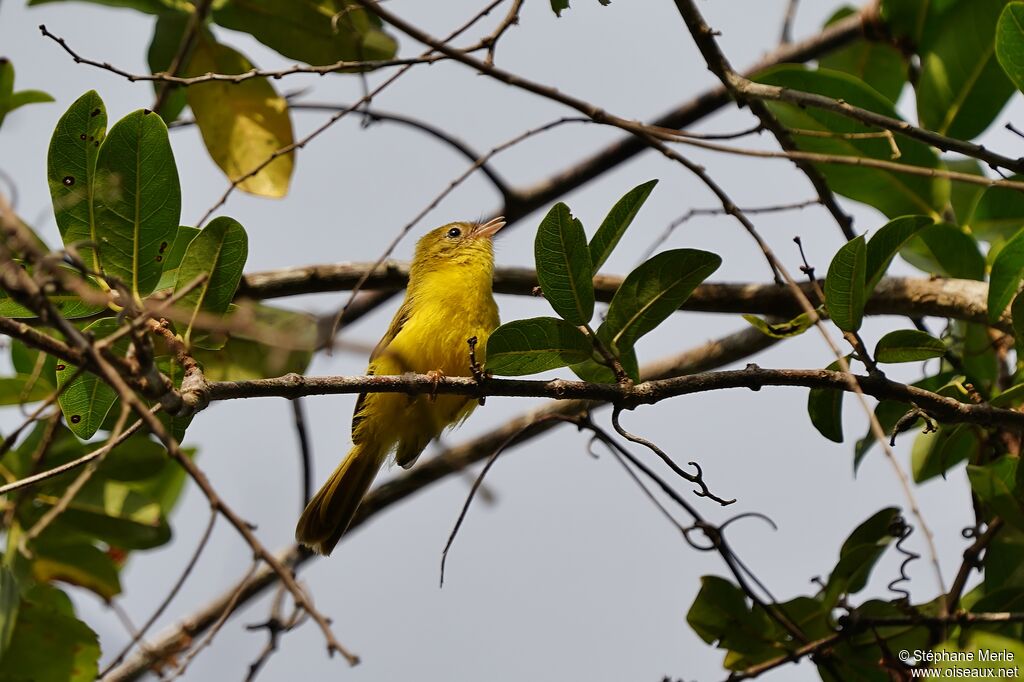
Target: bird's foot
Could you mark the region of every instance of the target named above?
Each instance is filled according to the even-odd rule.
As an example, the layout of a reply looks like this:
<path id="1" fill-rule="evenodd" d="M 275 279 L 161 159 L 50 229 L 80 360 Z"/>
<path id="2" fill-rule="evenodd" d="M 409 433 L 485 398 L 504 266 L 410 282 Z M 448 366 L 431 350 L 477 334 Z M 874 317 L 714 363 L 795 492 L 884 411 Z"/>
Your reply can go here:
<path id="1" fill-rule="evenodd" d="M 430 402 L 436 401 L 438 386 L 441 380 L 445 378 L 445 373 L 439 369 L 427 371 L 426 375 L 433 381 L 433 387 L 429 395 Z"/>

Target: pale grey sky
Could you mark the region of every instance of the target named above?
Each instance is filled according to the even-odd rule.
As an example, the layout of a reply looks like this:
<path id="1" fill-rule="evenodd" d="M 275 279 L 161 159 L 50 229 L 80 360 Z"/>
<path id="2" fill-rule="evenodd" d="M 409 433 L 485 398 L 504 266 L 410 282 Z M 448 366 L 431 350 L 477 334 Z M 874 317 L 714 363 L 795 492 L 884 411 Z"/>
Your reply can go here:
<path id="1" fill-rule="evenodd" d="M 568 427 L 504 455 L 487 478 L 499 499 L 494 507 L 476 503 L 449 558 L 446 586 L 437 589 L 439 555 L 469 487 L 457 476 L 387 511 L 301 574 L 341 640 L 364 659 L 355 670 L 325 656 L 323 638 L 311 623 L 286 636 L 260 679 L 437 680 L 513 681 L 563 679 L 658 681 L 663 676 L 699 681 L 722 679 L 722 653 L 699 641 L 684 621 L 703 574 L 727 575 L 718 557 L 689 549 L 608 455 L 595 461 L 585 453 L 585 438 Z M 804 389 L 718 392 L 672 400 L 625 415 L 625 426 L 663 445 L 678 461 L 699 460 L 714 491 L 740 501 L 725 512 L 703 502 L 700 508 L 719 521 L 738 511 L 760 511 L 779 523 L 775 533 L 756 520 L 730 528 L 733 547 L 782 600 L 813 591 L 812 576 L 827 576 L 848 531 L 884 505 L 907 506 L 891 469 L 876 450 L 852 477 L 852 444 L 865 430 L 865 420 L 847 400 L 845 445 L 824 441 L 808 422 Z M 279 202 L 235 194 L 220 213 L 240 220 L 249 234 L 248 272 L 293 265 L 376 258 L 394 233 L 467 166 L 463 157 L 411 130 L 385 125 L 363 129 L 354 117 L 339 124 L 298 155 L 291 195 Z M 671 2 L 577 1 L 557 20 L 544 0 L 530 0 L 497 51 L 498 65 L 587 99 L 616 114 L 646 119 L 714 84 Z M 56 3 L 28 9 L 21 0 L 0 4 L 0 53 L 15 62 L 18 88 L 45 88 L 58 100 L 9 115 L 0 134 L 0 168 L 17 179 L 20 213 L 56 243 L 45 178 L 46 147 L 55 121 L 76 96 L 93 87 L 103 96 L 112 120 L 152 102 L 151 88 L 73 62 L 35 28 L 42 22 L 85 55 L 141 73 L 154 19 L 134 12 L 81 3 Z M 287 402 L 266 399 L 214 405 L 195 420 L 186 440 L 200 448 L 199 462 L 230 505 L 259 526 L 259 538 L 272 548 L 289 543 L 300 506 L 296 445 Z M 485 150 L 528 128 L 571 112 L 488 80 L 459 65 L 443 63 L 414 70 L 377 99 L 378 106 L 428 119 Z M 625 274 L 669 221 L 691 208 L 715 206 L 713 198 L 689 173 L 648 152 L 564 198 L 591 232 L 620 194 L 653 176 L 662 180 L 604 271 Z M 165 548 L 135 555 L 123 575 L 123 605 L 138 623 L 147 618 L 187 560 L 207 519 L 207 505 L 191 486 L 173 519 L 176 540 Z M 750 64 L 777 42 L 785 0 L 719 0 L 700 3 L 734 65 Z M 810 199 L 810 185 L 787 163 L 692 153 L 742 206 Z M 593 126 L 565 126 L 507 152 L 493 163 L 513 183 L 524 186 L 547 177 L 620 134 Z M 723 217 L 687 222 L 669 244 L 714 250 L 725 258 L 715 280 L 765 280 L 764 258 L 737 224 Z M 222 522 L 202 561 L 159 625 L 166 625 L 232 584 L 249 565 L 249 551 Z M 955 572 L 963 544 L 958 530 L 972 520 L 963 468 L 915 490 L 937 538 L 947 581 Z M 241 679 L 264 642 L 264 634 L 245 632 L 244 625 L 266 619 L 265 598 L 236 615 L 190 669 L 186 679 Z M 798 234 L 821 273 L 842 238 L 825 211 L 814 207 L 799 213 L 756 217 L 754 221 L 792 272 L 800 263 L 789 239 Z M 171 133 L 182 183 L 184 224 L 195 222 L 227 185 L 192 128 Z M 319 483 L 348 448 L 352 396 L 307 399 Z M 746 326 L 737 316 L 678 314 L 639 346 L 646 362 Z M 402 243 L 396 255 L 407 258 L 416 236 L 436 224 L 488 214 L 499 199 L 479 174 L 459 188 Z M 475 12 L 480 3 L 391 1 L 387 8 L 441 36 Z M 832 360 L 820 337 L 810 332 L 756 358 L 765 367 L 823 367 Z M 274 82 L 282 91 L 311 87 L 310 99 L 349 102 L 361 94 L 356 77 L 294 77 Z M 77 595 L 79 614 L 99 632 L 107 657 L 126 642 L 125 631 L 110 611 L 90 595 Z M 454 443 L 499 424 L 535 401 L 493 398 L 446 441 Z M 532 239 L 540 212 L 502 235 L 497 264 L 532 266 Z M 265 68 L 290 64 L 247 36 L 217 29 L 217 34 Z M 838 5 L 830 1 L 804 0 L 795 35 L 813 33 Z M 393 313 L 392 303 L 349 330 L 349 339 L 373 345 Z M 317 357 L 312 374 L 362 374 L 363 356 Z M 544 301 L 499 297 L 503 320 L 548 313 Z M 930 599 L 936 591 L 932 573 L 923 560 L 910 566 L 915 600 Z M 750 125 L 749 113 L 730 111 L 703 122 L 701 130 L 732 131 Z M 345 300 L 343 293 L 294 299 L 288 305 L 324 312 Z M 899 561 L 889 554 L 865 594 L 884 594 Z M 876 211 L 846 201 L 862 233 L 885 223 Z M 985 140 L 1012 155 L 1021 142 L 996 127 Z M 313 130 L 327 114 L 295 113 L 296 133 Z M 870 346 L 888 325 L 906 322 L 873 319 L 864 329 Z M 772 679 L 816 679 L 806 663 Z M 906 467 L 911 437 L 904 436 L 896 449 Z M 420 47 L 399 35 L 401 55 L 412 55 Z M 998 121 L 1021 115 L 1019 97 Z M 893 375 L 913 379 L 915 370 L 903 368 Z M 909 545 L 922 551 L 918 533 Z"/>

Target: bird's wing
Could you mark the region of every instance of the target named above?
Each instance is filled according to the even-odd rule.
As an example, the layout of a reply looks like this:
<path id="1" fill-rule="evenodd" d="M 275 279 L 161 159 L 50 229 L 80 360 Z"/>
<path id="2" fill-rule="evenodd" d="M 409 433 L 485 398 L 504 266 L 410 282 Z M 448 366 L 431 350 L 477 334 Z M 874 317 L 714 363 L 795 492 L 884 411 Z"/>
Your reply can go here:
<path id="1" fill-rule="evenodd" d="M 370 356 L 370 364 L 381 354 L 400 332 L 410 317 L 412 312 L 412 300 L 407 296 L 393 318 L 386 332 L 375 347 Z"/>
<path id="2" fill-rule="evenodd" d="M 367 372 L 368 376 L 374 374 L 373 362 L 381 355 L 402 329 L 412 314 L 412 303 L 408 295 L 393 318 L 387 330 L 370 355 L 370 362 Z M 360 393 L 354 408 L 352 423 L 352 435 L 355 440 L 357 427 L 363 416 L 359 414 L 363 409 L 367 393 Z"/>

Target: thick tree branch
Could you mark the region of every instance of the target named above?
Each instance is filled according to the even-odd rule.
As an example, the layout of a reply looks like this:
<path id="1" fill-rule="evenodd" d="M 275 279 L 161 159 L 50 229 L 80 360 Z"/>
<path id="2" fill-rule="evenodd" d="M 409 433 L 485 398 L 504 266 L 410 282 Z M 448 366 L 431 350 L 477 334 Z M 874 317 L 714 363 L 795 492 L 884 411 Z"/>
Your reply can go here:
<path id="1" fill-rule="evenodd" d="M 635 385 L 603 384 L 560 379 L 536 380 L 488 378 L 482 383 L 471 377 L 444 377 L 439 379 L 427 374 L 310 377 L 292 374 L 277 378 L 231 382 L 214 382 L 207 385 L 210 401 L 263 397 L 294 398 L 311 395 L 356 394 L 365 392 L 400 393 L 415 395 L 436 393 L 474 397 L 505 396 L 587 400 L 613 403 L 629 408 L 655 403 L 678 396 L 732 388 L 759 390 L 766 386 L 789 386 L 857 392 L 850 379 L 852 375 L 861 392 L 881 400 L 894 400 L 917 406 L 939 421 L 949 423 L 972 423 L 987 426 L 998 426 L 1020 430 L 1024 429 L 1024 413 L 982 404 L 965 403 L 916 387 L 892 381 L 881 375 L 853 375 L 831 370 L 771 369 L 750 365 L 742 370 L 707 372 L 665 379 L 646 381 Z"/>
<path id="2" fill-rule="evenodd" d="M 867 304 L 866 313 L 876 315 L 925 316 L 944 317 L 987 324 L 987 284 L 975 280 L 908 278 L 885 278 L 879 283 Z M 353 262 L 290 268 L 246 274 L 240 285 L 238 297 L 266 299 L 313 293 L 332 292 L 350 289 L 365 276 L 372 263 Z M 803 312 L 788 290 L 775 284 L 747 283 L 704 283 L 697 288 L 681 309 L 701 312 L 742 313 L 782 316 L 792 316 Z M 527 268 L 508 267 L 495 269 L 494 291 L 501 294 L 532 295 L 538 284 L 535 271 Z M 393 291 L 404 287 L 408 280 L 408 262 L 384 261 L 363 282 L 361 289 Z M 609 302 L 624 278 L 612 275 L 599 275 L 594 278 L 595 294 L 598 301 Z M 995 326 L 1003 331 L 1012 332 L 1009 314 L 1005 314 Z M 801 283 L 800 287 L 809 297 L 815 292 L 811 283 Z"/>

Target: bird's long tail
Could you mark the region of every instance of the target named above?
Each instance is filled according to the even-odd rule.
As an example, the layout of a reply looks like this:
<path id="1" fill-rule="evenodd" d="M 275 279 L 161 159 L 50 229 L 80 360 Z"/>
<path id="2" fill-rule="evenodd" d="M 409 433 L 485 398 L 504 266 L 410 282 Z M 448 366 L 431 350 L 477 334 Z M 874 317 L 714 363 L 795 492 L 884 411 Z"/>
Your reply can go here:
<path id="1" fill-rule="evenodd" d="M 385 453 L 371 443 L 355 444 L 346 457 L 338 466 L 327 481 L 307 505 L 297 524 L 296 539 L 317 553 L 324 555 L 329 555 L 347 529 L 363 497 L 372 483 L 383 462 Z"/>

